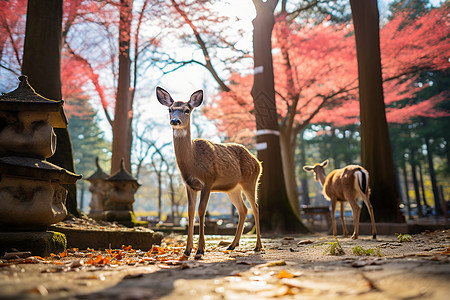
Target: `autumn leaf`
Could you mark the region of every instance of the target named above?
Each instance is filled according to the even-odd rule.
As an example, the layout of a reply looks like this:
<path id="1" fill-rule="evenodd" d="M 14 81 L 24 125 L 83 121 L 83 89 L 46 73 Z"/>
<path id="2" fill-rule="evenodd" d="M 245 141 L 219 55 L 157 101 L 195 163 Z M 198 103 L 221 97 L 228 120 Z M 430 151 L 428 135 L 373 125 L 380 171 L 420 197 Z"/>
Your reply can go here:
<path id="1" fill-rule="evenodd" d="M 296 275 L 286 272 L 288 271 L 283 270 L 279 272 L 277 276 L 278 279 L 287 278 L 294 278 L 295 276 Z"/>
<path id="2" fill-rule="evenodd" d="M 65 251 L 60 253 L 59 256 L 62 258 L 67 256 L 67 250 L 65 250 Z"/>
<path id="3" fill-rule="evenodd" d="M 103 264 L 108 264 L 112 258 L 111 256 L 107 256 L 103 258 Z"/>
<path id="4" fill-rule="evenodd" d="M 439 254 L 444 255 L 450 255 L 450 246 L 446 248 L 448 249 L 444 251 L 439 253 Z"/>
<path id="5" fill-rule="evenodd" d="M 122 249 L 125 251 L 128 251 L 132 249 L 132 246 L 131 245 L 127 246 L 122 245 Z"/>
<path id="6" fill-rule="evenodd" d="M 156 254 L 160 255 L 165 253 L 165 250 L 162 248 L 157 246 L 153 246 L 150 252 L 152 253 L 150 254 Z"/>
<path id="7" fill-rule="evenodd" d="M 98 254 L 94 262 L 94 264 L 102 264 L 103 260 L 103 258 L 101 254 Z"/>
<path id="8" fill-rule="evenodd" d="M 189 256 L 187 256 L 184 254 L 183 254 L 177 259 L 180 261 L 185 261 L 189 259 Z"/>

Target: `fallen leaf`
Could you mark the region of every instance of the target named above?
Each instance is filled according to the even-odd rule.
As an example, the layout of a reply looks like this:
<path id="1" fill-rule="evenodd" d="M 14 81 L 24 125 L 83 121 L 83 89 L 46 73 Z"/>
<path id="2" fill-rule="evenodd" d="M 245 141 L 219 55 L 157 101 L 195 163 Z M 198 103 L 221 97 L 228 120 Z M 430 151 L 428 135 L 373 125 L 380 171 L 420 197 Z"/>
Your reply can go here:
<path id="1" fill-rule="evenodd" d="M 220 241 L 217 246 L 222 247 L 228 246 L 232 243 L 230 242 L 224 241 Z"/>
<path id="2" fill-rule="evenodd" d="M 122 249 L 125 251 L 128 251 L 132 249 L 132 246 L 131 245 L 127 246 L 122 245 Z"/>
<path id="3" fill-rule="evenodd" d="M 177 259 L 180 261 L 185 261 L 189 259 L 189 256 L 187 256 L 184 254 L 183 254 Z"/>
<path id="4" fill-rule="evenodd" d="M 42 296 L 48 296 L 48 291 L 46 287 L 42 285 L 39 285 L 35 287 L 30 290 L 30 292 L 34 293 L 39 294 Z"/>
<path id="5" fill-rule="evenodd" d="M 31 252 L 27 251 L 25 252 L 6 252 L 3 258 L 3 259 L 7 260 L 17 258 L 26 258 L 30 256 L 31 256 Z"/>
<path id="6" fill-rule="evenodd" d="M 279 260 L 281 261 L 275 261 L 267 263 L 261 266 L 273 267 L 271 266 L 282 266 L 286 265 L 286 262 L 283 260 Z"/>
<path id="7" fill-rule="evenodd" d="M 314 243 L 310 240 L 303 240 L 301 241 L 300 241 L 296 244 L 299 245 L 311 244 Z"/>
<path id="8" fill-rule="evenodd" d="M 107 256 L 103 258 L 103 264 L 108 264 L 112 258 L 110 257 L 112 256 Z"/>
<path id="9" fill-rule="evenodd" d="M 278 273 L 277 277 L 278 279 L 287 278 L 294 278 L 295 276 L 296 275 L 286 272 L 288 271 L 282 270 Z"/>
<path id="10" fill-rule="evenodd" d="M 98 254 L 94 262 L 94 264 L 102 264 L 103 260 L 103 258 L 101 254 Z"/>
<path id="11" fill-rule="evenodd" d="M 68 267 L 73 268 L 75 268 L 80 267 L 84 265 L 84 261 L 81 259 L 77 260 L 71 262 L 65 265 Z"/>

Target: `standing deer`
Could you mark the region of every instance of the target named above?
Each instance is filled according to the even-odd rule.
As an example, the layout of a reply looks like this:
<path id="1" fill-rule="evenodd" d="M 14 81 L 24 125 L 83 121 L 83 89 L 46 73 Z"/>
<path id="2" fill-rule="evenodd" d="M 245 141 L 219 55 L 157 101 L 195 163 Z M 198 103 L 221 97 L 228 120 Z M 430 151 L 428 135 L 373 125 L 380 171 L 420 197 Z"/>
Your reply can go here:
<path id="1" fill-rule="evenodd" d="M 204 91 L 200 90 L 193 93 L 188 102 L 174 101 L 168 92 L 157 86 L 156 91 L 158 101 L 163 105 L 169 107 L 170 123 L 173 129 L 173 142 L 177 164 L 185 184 L 188 198 L 188 215 L 189 221 L 187 243 L 184 255 L 189 256 L 193 246 L 194 217 L 198 191 L 200 191 L 200 200 L 198 208 L 198 213 L 200 225 L 199 230 L 198 248 L 195 257 L 201 257 L 204 253 L 205 244 L 204 233 L 204 221 L 207 204 L 211 192 L 225 192 L 239 213 L 239 220 L 234 239 L 227 250 L 232 250 L 239 245 L 239 242 L 248 210 L 242 198 L 242 190 L 246 196 L 251 206 L 254 215 L 257 237 L 255 251 L 260 251 L 262 247 L 260 236 L 259 217 L 259 210 L 257 202 L 257 186 L 262 170 L 261 164 L 244 146 L 236 144 L 217 144 L 204 139 L 191 140 L 190 123 L 190 116 L 193 109 L 201 105 Z"/>
<path id="2" fill-rule="evenodd" d="M 343 168 L 334 170 L 326 177 L 324 169 L 327 165 L 329 160 L 325 160 L 324 162 L 315 164 L 314 166 L 304 166 L 303 169 L 309 172 L 314 172 L 314 180 L 320 182 L 323 188 L 324 195 L 331 203 L 332 212 L 331 212 L 333 231 L 333 235 L 337 234 L 335 218 L 336 203 L 340 201 L 341 209 L 341 218 L 343 229 L 343 236 L 347 238 L 348 234 L 344 219 L 344 205 L 346 200 L 350 205 L 352 210 L 354 225 L 354 232 L 351 239 L 357 239 L 359 226 L 360 212 L 361 209 L 356 201 L 358 196 L 362 198 L 369 211 L 372 227 L 373 238 L 376 239 L 376 230 L 373 209 L 369 200 L 370 193 L 369 182 L 369 172 L 362 167 L 355 165 L 350 165 Z"/>

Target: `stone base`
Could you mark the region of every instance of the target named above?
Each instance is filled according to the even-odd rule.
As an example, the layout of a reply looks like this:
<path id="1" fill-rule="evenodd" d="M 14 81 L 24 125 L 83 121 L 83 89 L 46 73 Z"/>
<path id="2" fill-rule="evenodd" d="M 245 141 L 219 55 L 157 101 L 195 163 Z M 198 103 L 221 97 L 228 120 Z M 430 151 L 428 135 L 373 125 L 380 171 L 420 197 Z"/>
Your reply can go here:
<path id="1" fill-rule="evenodd" d="M 67 243 L 69 248 L 74 248 L 85 249 L 89 248 L 96 249 L 120 249 L 123 245 L 127 246 L 130 245 L 135 249 L 140 249 L 144 251 L 147 251 L 151 249 L 153 245 L 160 245 L 163 237 L 162 233 L 152 231 L 148 229 L 140 231 L 133 231 L 130 229 L 119 230 L 106 228 L 102 230 L 90 229 L 78 229 L 55 226 L 51 226 L 52 230 L 64 233 L 67 238 Z"/>
<path id="2" fill-rule="evenodd" d="M 57 254 L 67 250 L 67 240 L 65 235 L 59 232 L 48 231 L 46 232 L 0 232 L 0 256 L 3 256 L 5 252 L 10 252 L 13 248 L 19 251 L 30 251 L 32 255 L 44 257 L 48 256 L 52 253 Z"/>
<path id="3" fill-rule="evenodd" d="M 93 212 L 88 215 L 91 218 L 95 220 L 111 222 L 116 222 L 125 226 L 131 228 L 138 226 L 148 227 L 148 222 L 142 221 L 137 221 L 132 211 L 107 210 L 109 211 Z"/>

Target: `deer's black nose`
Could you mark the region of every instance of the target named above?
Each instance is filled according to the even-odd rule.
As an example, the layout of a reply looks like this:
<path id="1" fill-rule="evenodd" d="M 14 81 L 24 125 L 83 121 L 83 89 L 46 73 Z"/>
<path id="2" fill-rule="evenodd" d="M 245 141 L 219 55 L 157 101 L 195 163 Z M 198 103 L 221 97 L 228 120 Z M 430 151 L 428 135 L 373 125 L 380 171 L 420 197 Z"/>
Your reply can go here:
<path id="1" fill-rule="evenodd" d="M 170 122 L 171 125 L 180 125 L 181 123 L 182 122 L 178 119 L 172 119 Z"/>

